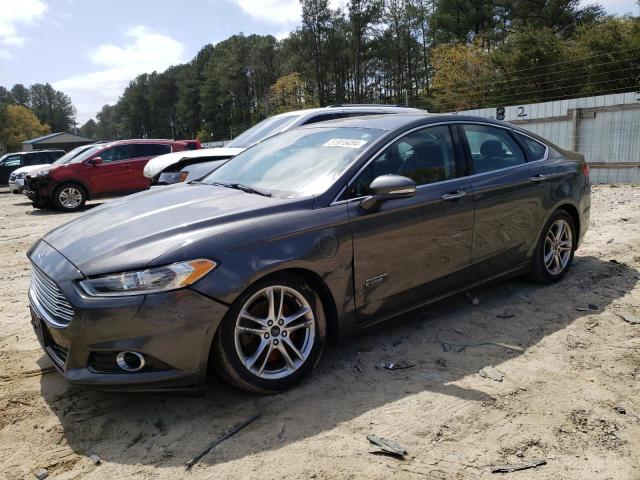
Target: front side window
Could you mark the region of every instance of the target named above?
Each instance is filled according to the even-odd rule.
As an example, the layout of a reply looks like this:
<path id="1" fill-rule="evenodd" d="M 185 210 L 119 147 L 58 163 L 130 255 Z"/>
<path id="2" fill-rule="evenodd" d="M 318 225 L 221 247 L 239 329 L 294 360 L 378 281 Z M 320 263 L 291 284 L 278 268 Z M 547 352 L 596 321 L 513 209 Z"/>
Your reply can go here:
<path id="1" fill-rule="evenodd" d="M 354 198 L 369 195 L 369 186 L 374 179 L 382 175 L 392 174 L 406 176 L 415 181 L 417 185 L 424 185 L 454 178 L 457 176 L 454 149 L 449 127 L 445 125 L 425 128 L 411 133 L 400 139 L 385 149 L 383 153 L 370 163 L 351 185 L 349 191 L 349 197 Z"/>
<path id="2" fill-rule="evenodd" d="M 474 173 L 483 173 L 510 167 L 525 163 L 526 159 L 524 154 L 514 139 L 507 130 L 490 126 L 470 124 L 462 126 L 471 152 L 473 164 Z"/>
<path id="3" fill-rule="evenodd" d="M 104 163 L 111 162 L 129 159 L 135 157 L 134 145 L 130 144 L 125 145 L 121 145 L 115 146 L 104 151 L 99 155 Z"/>
<path id="4" fill-rule="evenodd" d="M 274 196 L 287 197 L 318 195 L 326 191 L 365 149 L 372 142 L 379 138 L 385 132 L 375 129 L 336 127 L 316 127 L 291 130 L 270 138 L 241 153 L 203 179 L 202 183 L 229 185 L 238 184 L 256 189 L 266 190 Z"/>

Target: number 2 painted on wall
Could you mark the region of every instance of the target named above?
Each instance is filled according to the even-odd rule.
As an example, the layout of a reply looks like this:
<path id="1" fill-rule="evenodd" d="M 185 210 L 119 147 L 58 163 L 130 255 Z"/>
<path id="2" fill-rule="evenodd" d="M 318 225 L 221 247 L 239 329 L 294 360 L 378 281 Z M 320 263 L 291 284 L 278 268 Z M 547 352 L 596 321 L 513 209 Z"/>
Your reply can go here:
<path id="1" fill-rule="evenodd" d="M 526 112 L 525 114 L 525 110 L 523 106 L 518 106 L 517 109 L 517 117 L 519 118 L 523 118 L 528 116 Z"/>

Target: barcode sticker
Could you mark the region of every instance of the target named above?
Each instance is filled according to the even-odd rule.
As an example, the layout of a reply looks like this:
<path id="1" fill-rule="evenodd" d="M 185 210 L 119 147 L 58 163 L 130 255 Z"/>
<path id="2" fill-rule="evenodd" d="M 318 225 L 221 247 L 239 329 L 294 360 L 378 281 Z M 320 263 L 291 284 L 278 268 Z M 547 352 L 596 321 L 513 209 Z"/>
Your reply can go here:
<path id="1" fill-rule="evenodd" d="M 368 143 L 366 140 L 352 139 L 344 139 L 336 138 L 328 141 L 322 146 L 327 147 L 337 147 L 350 148 L 357 149 Z"/>

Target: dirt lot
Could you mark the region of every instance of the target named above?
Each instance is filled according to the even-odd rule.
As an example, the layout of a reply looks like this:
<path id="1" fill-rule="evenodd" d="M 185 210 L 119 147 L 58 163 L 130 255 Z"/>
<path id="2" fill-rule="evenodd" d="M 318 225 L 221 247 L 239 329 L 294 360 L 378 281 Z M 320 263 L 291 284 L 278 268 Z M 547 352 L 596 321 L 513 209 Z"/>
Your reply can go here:
<path id="1" fill-rule="evenodd" d="M 619 315 L 640 315 L 640 187 L 595 187 L 591 228 L 567 278 L 555 286 L 544 287 L 517 279 L 472 292 L 479 300 L 478 306 L 459 296 L 328 350 L 315 373 L 292 392 L 263 398 L 246 394 L 214 381 L 201 396 L 118 394 L 69 387 L 41 351 L 29 323 L 27 296 L 29 269 L 25 253 L 38 237 L 74 215 L 34 211 L 24 197 L 0 193 L 0 479 L 34 478 L 34 472 L 45 467 L 54 479 L 297 478 L 389 478 L 467 479 L 495 477 L 490 467 L 542 457 L 548 464 L 505 476 L 517 479 L 640 479 L 640 326 L 627 323 Z M 262 417 L 208 454 L 188 473 L 182 465 L 215 438 L 257 412 Z M 396 440 L 409 451 L 405 461 L 371 454 L 367 433 Z M 479 369 L 492 365 L 505 376 L 501 382 L 479 376 Z M 392 371 L 376 368 L 386 361 L 415 363 L 414 368 Z M 94 452 L 103 460 L 98 467 L 87 457 Z M 595 312 L 580 310 L 590 304 L 598 306 Z"/>

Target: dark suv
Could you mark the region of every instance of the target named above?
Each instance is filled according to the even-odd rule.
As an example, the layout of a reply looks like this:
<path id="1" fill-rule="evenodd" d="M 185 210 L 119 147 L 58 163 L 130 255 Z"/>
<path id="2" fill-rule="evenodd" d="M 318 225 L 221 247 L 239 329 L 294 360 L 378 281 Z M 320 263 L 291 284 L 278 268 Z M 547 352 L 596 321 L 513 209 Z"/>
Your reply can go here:
<path id="1" fill-rule="evenodd" d="M 67 163 L 46 168 L 27 175 L 27 194 L 37 209 L 52 206 L 65 211 L 73 211 L 82 207 L 87 199 L 109 195 L 133 192 L 147 189 L 151 182 L 142 174 L 143 168 L 150 158 L 174 151 L 183 151 L 191 147 L 187 141 L 159 140 L 146 140 L 127 140 L 98 144 L 80 154 Z"/>
<path id="2" fill-rule="evenodd" d="M 18 152 L 7 154 L 0 158 L 0 184 L 7 184 L 10 174 L 15 170 L 22 167 L 27 166 L 52 163 L 66 153 L 62 150 L 39 150 L 41 151 L 22 152 Z"/>

